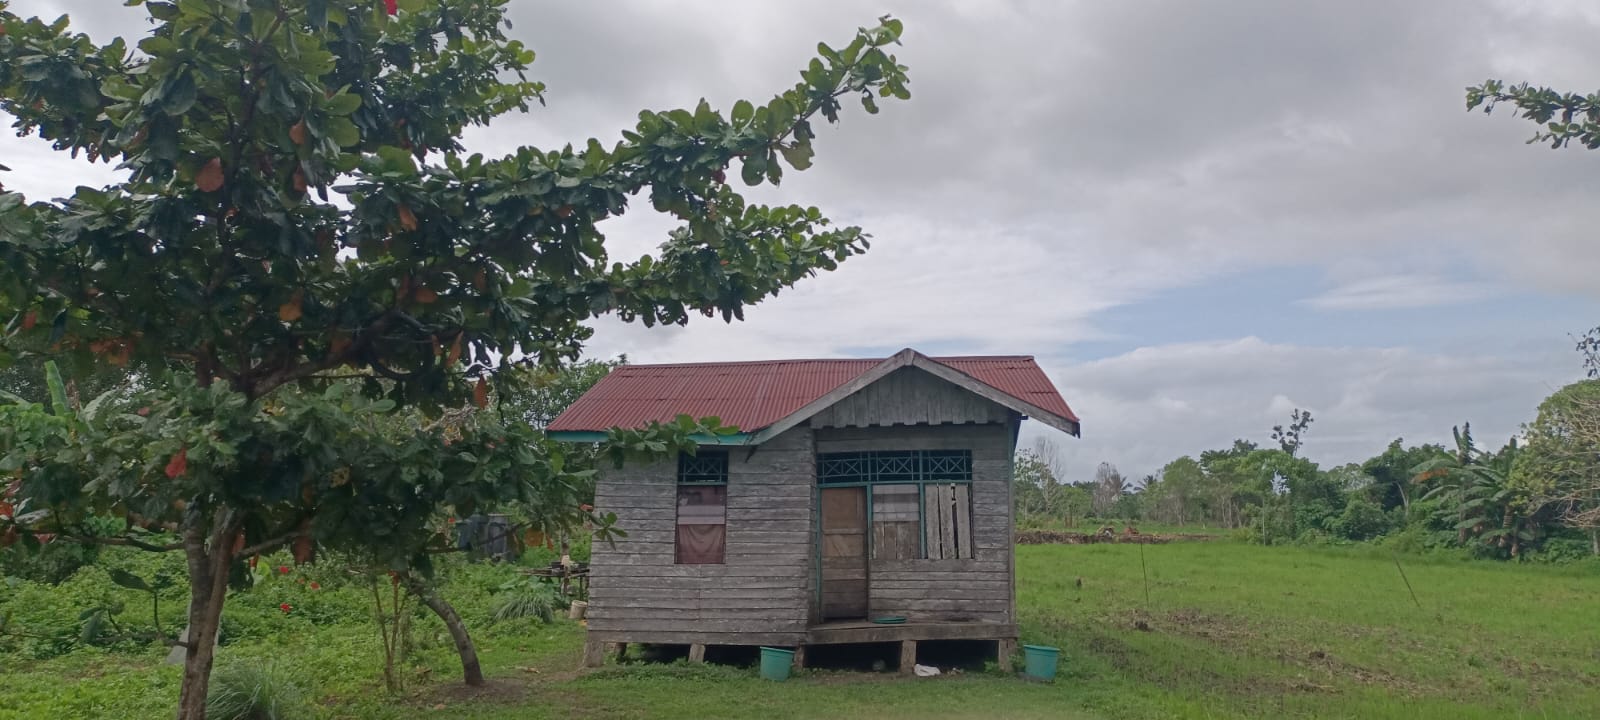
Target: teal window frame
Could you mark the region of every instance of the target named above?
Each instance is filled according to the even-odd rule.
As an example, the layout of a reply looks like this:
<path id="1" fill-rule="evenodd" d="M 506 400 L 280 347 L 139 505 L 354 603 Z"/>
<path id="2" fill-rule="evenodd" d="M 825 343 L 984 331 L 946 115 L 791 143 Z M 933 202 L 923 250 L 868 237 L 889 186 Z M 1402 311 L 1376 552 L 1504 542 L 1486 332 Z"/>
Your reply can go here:
<path id="1" fill-rule="evenodd" d="M 727 494 L 729 459 L 729 451 L 700 448 L 696 454 L 679 453 L 675 492 L 674 545 L 674 564 L 681 565 L 722 564 L 726 563 L 727 525 Z M 722 509 L 722 558 L 714 562 L 686 562 L 683 558 L 683 549 L 680 544 L 683 524 L 682 506 L 683 488 L 696 488 L 701 487 L 721 487 Z"/>
<path id="2" fill-rule="evenodd" d="M 678 457 L 677 485 L 726 485 L 728 481 L 729 453 L 725 450 L 701 449 L 696 454 L 680 453 Z"/>
<path id="3" fill-rule="evenodd" d="M 969 499 L 974 495 L 970 489 L 972 482 L 972 454 L 970 449 L 948 450 L 870 451 L 819 453 L 815 457 L 818 489 L 817 502 L 820 510 L 820 489 L 835 487 L 866 487 L 866 509 L 868 524 L 866 541 L 869 560 L 875 559 L 872 526 L 874 515 L 872 485 L 916 485 L 918 499 L 920 559 L 927 560 L 926 522 L 926 489 L 928 484 L 963 484 L 969 486 Z"/>

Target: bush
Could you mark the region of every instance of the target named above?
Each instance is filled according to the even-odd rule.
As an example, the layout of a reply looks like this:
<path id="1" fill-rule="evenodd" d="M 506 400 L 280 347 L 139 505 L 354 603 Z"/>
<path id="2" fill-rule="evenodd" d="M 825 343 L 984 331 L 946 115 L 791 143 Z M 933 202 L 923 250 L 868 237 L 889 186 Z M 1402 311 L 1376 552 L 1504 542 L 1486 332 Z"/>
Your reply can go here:
<path id="1" fill-rule="evenodd" d="M 1292 503 L 1293 529 L 1292 534 L 1296 536 L 1309 531 L 1331 531 L 1334 523 L 1338 516 L 1338 510 L 1322 498 L 1308 501 Z"/>
<path id="2" fill-rule="evenodd" d="M 1525 561 L 1558 564 L 1564 564 L 1589 562 L 1600 563 L 1600 559 L 1593 554 L 1591 540 L 1583 533 L 1564 528 L 1542 541 L 1537 548 L 1524 550 L 1522 557 Z"/>
<path id="3" fill-rule="evenodd" d="M 98 547 L 66 542 L 53 542 L 41 546 L 35 551 L 26 551 L 19 545 L 0 552 L 0 577 L 12 577 L 35 582 L 50 584 L 58 584 L 68 579 L 81 568 L 94 562 L 98 555 Z"/>
<path id="4" fill-rule="evenodd" d="M 1322 530 L 1313 528 L 1301 532 L 1294 540 L 1295 545 L 1311 547 L 1322 546 L 1342 545 L 1349 544 L 1343 537 L 1331 534 Z"/>
<path id="5" fill-rule="evenodd" d="M 1330 529 L 1335 535 L 1349 540 L 1362 541 L 1372 539 L 1385 533 L 1389 528 L 1389 518 L 1378 504 L 1354 495 L 1346 505 L 1342 513 L 1332 520 Z"/>
<path id="6" fill-rule="evenodd" d="M 1455 544 L 1456 535 L 1453 531 L 1433 530 L 1425 523 L 1411 524 L 1377 540 L 1376 546 L 1386 552 L 1413 555 L 1429 555 L 1462 559 L 1471 555 Z"/>
<path id="7" fill-rule="evenodd" d="M 207 700 L 207 717 L 213 720 L 296 720 L 310 716 L 309 708 L 300 689 L 287 672 L 274 663 L 249 663 L 239 662 L 220 667 L 212 673 Z"/>

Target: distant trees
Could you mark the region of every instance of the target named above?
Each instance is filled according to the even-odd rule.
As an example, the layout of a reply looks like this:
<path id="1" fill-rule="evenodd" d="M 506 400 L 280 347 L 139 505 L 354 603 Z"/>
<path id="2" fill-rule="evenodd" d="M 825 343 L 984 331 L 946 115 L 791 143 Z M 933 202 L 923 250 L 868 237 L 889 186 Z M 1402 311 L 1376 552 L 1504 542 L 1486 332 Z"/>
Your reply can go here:
<path id="1" fill-rule="evenodd" d="M 1092 493 L 1092 509 L 1097 517 L 1111 517 L 1127 489 L 1127 481 L 1113 464 L 1103 461 L 1097 468 L 1094 477 Z"/>
<path id="2" fill-rule="evenodd" d="M 1152 477 L 1140 491 L 1147 496 L 1144 509 L 1150 519 L 1181 525 L 1191 522 L 1206 522 L 1211 505 L 1209 495 L 1213 494 L 1208 477 L 1198 461 L 1186 456 L 1168 463 L 1157 476 Z"/>
<path id="3" fill-rule="evenodd" d="M 536 428 L 544 428 L 588 390 L 612 371 L 627 362 L 626 355 L 613 360 L 588 360 L 556 368 L 528 365 L 520 366 L 509 374 L 498 409 L 508 419 L 518 419 Z"/>
<path id="4" fill-rule="evenodd" d="M 1445 453 L 1444 447 L 1436 444 L 1406 447 L 1402 438 L 1397 438 L 1379 455 L 1367 460 L 1360 465 L 1360 470 L 1370 481 L 1364 488 L 1365 496 L 1387 512 L 1397 509 L 1409 512 L 1411 501 L 1415 494 L 1413 483 L 1415 468 L 1432 458 Z"/>
<path id="5" fill-rule="evenodd" d="M 1063 482 L 1064 465 L 1059 446 L 1053 440 L 1042 438 L 1036 442 L 1033 448 L 1019 451 L 1014 463 L 1015 503 L 1018 515 L 1063 519 L 1066 527 L 1072 527 L 1088 513 L 1090 508 L 1090 493 L 1082 487 Z"/>
<path id="6" fill-rule="evenodd" d="M 1431 444 L 1409 445 L 1397 438 L 1366 461 L 1325 468 L 1298 454 L 1312 419 L 1310 412 L 1295 408 L 1288 426 L 1275 426 L 1270 433 L 1279 447 L 1262 447 L 1249 440 L 1237 439 L 1229 446 L 1177 458 L 1134 485 L 1110 462 L 1099 463 L 1092 480 L 1063 484 L 1061 456 L 1052 443 L 1042 443 L 1017 455 L 1017 509 L 1020 516 L 1065 516 L 1070 527 L 1082 501 L 1094 518 L 1241 529 L 1263 545 L 1290 542 L 1360 542 L 1393 536 L 1401 546 L 1416 549 L 1455 548 L 1480 557 L 1518 559 L 1536 555 L 1547 558 L 1600 557 L 1600 379 L 1589 379 L 1561 388 L 1539 405 L 1537 417 L 1497 451 L 1480 446 L 1469 423 L 1453 428 L 1453 447 Z"/>

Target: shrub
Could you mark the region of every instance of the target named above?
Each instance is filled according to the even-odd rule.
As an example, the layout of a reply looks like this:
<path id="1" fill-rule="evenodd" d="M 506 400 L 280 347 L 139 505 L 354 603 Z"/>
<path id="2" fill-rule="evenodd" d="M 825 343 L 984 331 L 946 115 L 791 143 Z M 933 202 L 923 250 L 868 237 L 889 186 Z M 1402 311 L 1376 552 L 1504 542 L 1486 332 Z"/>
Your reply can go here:
<path id="1" fill-rule="evenodd" d="M 287 672 L 274 663 L 237 662 L 219 668 L 212 674 L 207 700 L 207 717 L 213 720 L 296 720 L 309 717 L 309 708 L 300 689 Z"/>
<path id="2" fill-rule="evenodd" d="M 1389 529 L 1389 519 L 1380 506 L 1373 502 L 1357 496 L 1352 496 L 1341 514 L 1331 520 L 1331 529 L 1335 535 L 1346 539 L 1358 541 L 1368 540 L 1384 534 Z"/>
<path id="3" fill-rule="evenodd" d="M 1455 544 L 1456 534 L 1452 531 L 1433 530 L 1425 523 L 1416 523 L 1378 539 L 1375 545 L 1384 552 L 1431 556 L 1442 558 L 1463 559 L 1471 554 Z"/>
<path id="4" fill-rule="evenodd" d="M 1294 538 L 1294 544 L 1301 546 L 1323 546 L 1347 544 L 1343 538 L 1319 529 L 1314 528 L 1303 531 Z"/>
<path id="5" fill-rule="evenodd" d="M 0 577 L 8 576 L 41 583 L 58 584 L 69 578 L 79 569 L 94 562 L 98 554 L 98 547 L 68 542 L 53 542 L 41 546 L 35 551 L 27 552 L 18 547 L 0 552 Z"/>
<path id="6" fill-rule="evenodd" d="M 1556 564 L 1591 562 L 1600 563 L 1600 558 L 1593 554 L 1591 541 L 1586 534 L 1569 528 L 1561 528 L 1540 542 L 1537 547 L 1525 550 L 1521 557 L 1526 561 Z"/>

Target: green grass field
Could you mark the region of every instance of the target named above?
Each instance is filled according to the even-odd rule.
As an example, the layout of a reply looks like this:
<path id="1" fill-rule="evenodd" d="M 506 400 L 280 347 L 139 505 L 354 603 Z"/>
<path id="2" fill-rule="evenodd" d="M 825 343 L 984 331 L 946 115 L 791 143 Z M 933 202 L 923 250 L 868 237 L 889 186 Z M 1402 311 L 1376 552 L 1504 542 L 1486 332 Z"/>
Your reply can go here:
<path id="1" fill-rule="evenodd" d="M 421 628 L 414 681 L 404 697 L 390 698 L 381 690 L 377 633 L 359 624 L 310 625 L 222 648 L 223 662 L 284 662 L 317 700 L 319 717 L 372 719 L 438 716 L 458 718 L 884 718 L 1428 718 L 1593 717 L 1600 706 L 1600 573 L 1593 564 L 1574 569 L 1403 559 L 1416 603 L 1390 558 L 1371 551 L 1261 547 L 1221 541 L 1159 545 L 1026 546 L 1019 549 L 1019 602 L 1025 641 L 1063 648 L 1061 675 L 1053 685 L 1030 683 L 986 671 L 914 681 L 887 674 L 808 671 L 781 685 L 760 681 L 751 668 L 633 665 L 576 673 L 582 630 L 573 623 L 504 625 L 476 630 L 492 687 L 468 694 L 453 682 L 454 658 L 435 628 Z M 54 660 L 0 665 L 0 718 L 164 718 L 176 694 L 177 669 L 158 665 L 159 652 L 135 656 L 80 651 Z"/>

